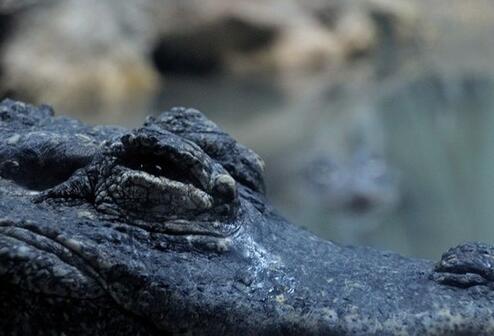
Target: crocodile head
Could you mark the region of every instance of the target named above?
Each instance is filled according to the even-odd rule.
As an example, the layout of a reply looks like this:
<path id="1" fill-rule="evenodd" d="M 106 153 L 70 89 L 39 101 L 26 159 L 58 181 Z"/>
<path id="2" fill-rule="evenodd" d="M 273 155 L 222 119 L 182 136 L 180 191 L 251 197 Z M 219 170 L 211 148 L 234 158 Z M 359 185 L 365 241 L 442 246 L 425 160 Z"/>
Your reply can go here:
<path id="1" fill-rule="evenodd" d="M 401 334 L 440 335 L 456 332 L 479 335 L 492 332 L 494 297 L 492 290 L 491 249 L 469 249 L 454 261 L 435 268 L 432 262 L 408 258 L 367 248 L 345 247 L 323 240 L 286 222 L 266 201 L 262 176 L 263 162 L 254 152 L 239 144 L 196 110 L 179 108 L 148 119 L 141 128 L 131 131 L 117 127 L 92 127 L 72 119 L 53 116 L 51 109 L 10 101 L 0 103 L 0 286 L 0 327 L 8 334 L 198 334 L 297 335 L 304 334 L 367 335 Z M 483 262 L 471 262 L 481 254 Z M 461 281 L 442 281 L 461 277 Z"/>

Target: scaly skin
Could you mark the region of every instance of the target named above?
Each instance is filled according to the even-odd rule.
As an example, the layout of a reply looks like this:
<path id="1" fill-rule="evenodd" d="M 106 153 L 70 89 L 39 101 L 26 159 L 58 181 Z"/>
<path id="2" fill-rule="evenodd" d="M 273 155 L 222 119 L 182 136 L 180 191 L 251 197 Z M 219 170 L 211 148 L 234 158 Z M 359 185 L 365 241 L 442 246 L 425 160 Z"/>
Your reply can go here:
<path id="1" fill-rule="evenodd" d="M 261 159 L 250 150 L 240 145 L 196 110 L 174 109 L 147 120 L 143 127 L 132 131 L 116 127 L 92 127 L 69 118 L 53 117 L 50 109 L 6 100 L 0 104 L 0 330 L 6 334 L 32 334 L 151 335 L 174 334 L 214 335 L 307 335 L 492 335 L 494 331 L 494 248 L 480 243 L 467 243 L 448 251 L 439 263 L 403 257 L 393 253 L 358 247 L 345 247 L 323 240 L 289 223 L 277 214 L 265 199 Z"/>

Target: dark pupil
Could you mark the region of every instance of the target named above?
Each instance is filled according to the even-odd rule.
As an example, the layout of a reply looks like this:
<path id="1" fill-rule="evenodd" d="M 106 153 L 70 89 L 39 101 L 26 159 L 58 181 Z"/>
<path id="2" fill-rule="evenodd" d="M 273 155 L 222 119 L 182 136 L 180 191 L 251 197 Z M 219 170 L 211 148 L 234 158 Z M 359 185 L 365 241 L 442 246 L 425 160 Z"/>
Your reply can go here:
<path id="1" fill-rule="evenodd" d="M 141 163 L 139 166 L 139 170 L 144 171 L 155 176 L 164 176 L 163 173 L 164 173 L 163 168 L 161 165 L 157 164 L 147 164 Z"/>
<path id="2" fill-rule="evenodd" d="M 145 153 L 133 152 L 135 153 L 128 152 L 126 155 L 120 158 L 120 164 L 134 170 L 139 170 L 158 177 L 164 177 L 187 184 L 191 184 L 198 188 L 202 187 L 199 182 L 187 167 L 183 167 L 177 163 L 164 157 L 158 156 L 149 153 Z"/>

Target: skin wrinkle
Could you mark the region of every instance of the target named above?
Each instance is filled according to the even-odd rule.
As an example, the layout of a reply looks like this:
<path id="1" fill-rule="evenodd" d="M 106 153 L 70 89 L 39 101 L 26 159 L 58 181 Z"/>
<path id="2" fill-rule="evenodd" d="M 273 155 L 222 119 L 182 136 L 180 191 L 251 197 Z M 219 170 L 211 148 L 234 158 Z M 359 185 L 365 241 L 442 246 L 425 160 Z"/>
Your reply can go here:
<path id="1" fill-rule="evenodd" d="M 116 296 L 111 293 L 113 293 L 109 288 L 113 285 L 107 283 L 101 273 L 99 265 L 94 262 L 91 258 L 87 258 L 84 253 L 75 249 L 69 244 L 58 236 L 37 230 L 32 232 L 29 225 L 21 225 L 24 223 L 16 223 L 3 220 L 0 220 L 0 227 L 4 227 L 20 225 L 22 229 L 29 231 L 46 238 L 57 244 L 59 244 L 84 261 L 85 269 L 89 274 L 88 275 L 98 283 L 112 299 L 119 308 L 125 307 L 125 304 Z M 139 319 L 144 317 L 128 309 L 125 309 L 125 313 L 131 316 L 137 317 Z M 59 258 L 59 254 L 54 254 L 55 257 Z M 114 281 L 118 281 L 118 279 L 113 279 Z M 13 237 L 14 240 L 19 238 Z M 30 242 L 29 245 L 33 245 Z"/>
<path id="2" fill-rule="evenodd" d="M 55 258 L 60 260 L 60 264 L 67 264 L 70 268 L 63 276 L 57 275 L 57 271 L 55 267 L 45 269 L 52 274 L 54 279 L 61 278 L 57 281 L 63 282 L 62 278 L 64 277 L 69 279 L 76 277 L 77 281 L 73 281 L 71 282 L 85 288 L 70 288 L 59 294 L 43 292 L 43 294 L 54 295 L 61 297 L 72 297 L 73 294 L 78 295 L 83 295 L 84 297 L 93 298 L 102 297 L 104 294 L 103 287 L 101 287 L 101 277 L 98 279 L 97 273 L 89 267 L 85 262 L 81 262 L 72 256 L 67 256 L 67 253 L 60 253 L 63 251 L 51 251 L 45 246 L 41 246 L 36 241 L 27 239 L 17 235 L 3 231 L 0 231 L 4 237 L 9 237 L 13 239 L 32 247 L 37 250 L 45 252 L 49 254 Z M 7 274 L 13 274 L 13 268 L 4 273 Z M 26 289 L 34 292 L 34 289 L 30 287 Z M 44 287 L 38 285 L 38 291 Z M 59 244 L 58 242 L 52 241 L 51 244 Z M 16 266 L 12 267 L 19 267 L 19 262 Z M 85 278 L 83 282 L 79 279 Z M 38 256 L 38 263 L 40 257 Z M 82 282 L 82 286 L 79 284 Z M 74 298 L 78 298 L 76 295 Z"/>
<path id="3" fill-rule="evenodd" d="M 94 278 L 103 288 L 107 288 L 107 286 L 100 274 L 98 272 L 96 266 L 92 261 L 88 259 L 79 251 L 62 239 L 57 235 L 53 233 L 44 232 L 39 230 L 32 230 L 30 226 L 23 223 L 17 223 L 3 220 L 5 221 L 0 221 L 0 227 L 17 226 L 20 228 L 33 233 L 34 234 L 45 238 L 52 241 L 57 244 L 63 247 L 69 251 L 74 255 L 80 258 L 85 261 L 85 265 L 90 276 Z M 53 254 L 60 258 L 60 256 L 57 252 Z M 17 240 L 19 238 L 13 237 Z M 32 245 L 32 241 L 30 244 Z"/>

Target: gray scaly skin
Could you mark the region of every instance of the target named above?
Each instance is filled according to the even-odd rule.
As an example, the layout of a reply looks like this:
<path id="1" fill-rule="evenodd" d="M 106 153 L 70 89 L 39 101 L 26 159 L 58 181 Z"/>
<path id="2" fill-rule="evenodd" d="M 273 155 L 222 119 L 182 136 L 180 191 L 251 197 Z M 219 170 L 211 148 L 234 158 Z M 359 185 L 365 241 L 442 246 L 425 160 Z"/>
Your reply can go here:
<path id="1" fill-rule="evenodd" d="M 394 253 L 361 247 L 346 247 L 322 240 L 281 218 L 265 199 L 261 160 L 255 153 L 241 145 L 196 110 L 178 108 L 148 119 L 142 128 L 131 131 L 118 127 L 100 126 L 93 127 L 69 118 L 54 117 L 51 109 L 5 100 L 0 105 L 0 328 L 3 334 L 26 335 L 80 334 L 95 335 L 224 335 L 492 335 L 494 331 L 494 247 L 479 243 L 466 243 L 448 251 L 439 263 L 403 257 Z"/>

